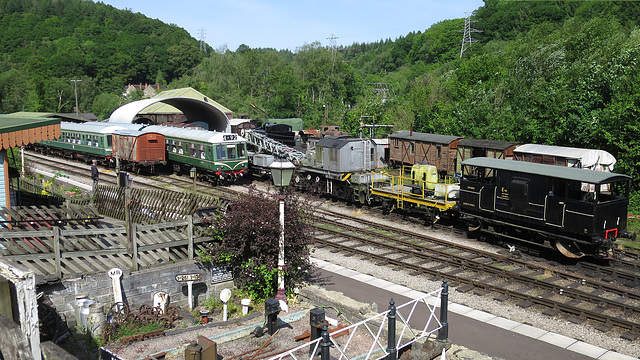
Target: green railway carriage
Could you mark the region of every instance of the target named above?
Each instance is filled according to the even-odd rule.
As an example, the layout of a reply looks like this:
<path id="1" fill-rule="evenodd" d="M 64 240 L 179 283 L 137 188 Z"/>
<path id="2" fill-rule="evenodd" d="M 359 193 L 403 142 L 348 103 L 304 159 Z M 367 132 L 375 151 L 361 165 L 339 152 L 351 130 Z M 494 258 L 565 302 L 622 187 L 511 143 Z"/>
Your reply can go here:
<path id="1" fill-rule="evenodd" d="M 61 122 L 61 135 L 59 139 L 53 140 L 47 140 L 33 146 L 40 152 L 88 162 L 94 159 L 104 166 L 115 166 L 115 160 L 112 156 L 112 137 L 113 133 L 119 130 L 138 130 L 144 126 L 136 124 L 115 124 L 95 122 L 89 123 L 81 123 Z"/>
<path id="2" fill-rule="evenodd" d="M 153 125 L 145 127 L 142 131 L 159 133 L 165 136 L 166 154 L 167 161 L 172 164 L 175 172 L 189 173 L 192 168 L 196 168 L 198 178 L 216 184 L 220 184 L 232 182 L 241 177 L 247 172 L 248 163 L 246 145 L 246 140 L 237 134 L 182 128 Z"/>

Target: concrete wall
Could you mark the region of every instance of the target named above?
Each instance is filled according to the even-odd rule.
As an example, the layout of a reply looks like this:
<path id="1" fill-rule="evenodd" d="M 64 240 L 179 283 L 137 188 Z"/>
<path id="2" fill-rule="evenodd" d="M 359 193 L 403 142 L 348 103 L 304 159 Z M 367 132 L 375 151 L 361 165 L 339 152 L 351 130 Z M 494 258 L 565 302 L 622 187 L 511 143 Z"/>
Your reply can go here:
<path id="1" fill-rule="evenodd" d="M 234 287 L 232 280 L 211 285 L 211 275 L 209 271 L 198 267 L 194 261 L 185 261 L 177 263 L 131 273 L 128 269 L 122 269 L 121 286 L 124 300 L 132 310 L 137 310 L 144 304 L 152 306 L 154 294 L 161 291 L 169 293 L 169 306 L 178 306 L 186 309 L 188 304 L 187 282 L 176 282 L 175 275 L 197 273 L 202 274 L 202 280 L 194 282 L 193 286 L 194 300 L 194 307 L 211 296 L 219 296 L 221 289 Z M 53 303 L 58 313 L 69 326 L 73 326 L 80 322 L 76 319 L 75 304 L 76 294 L 83 293 L 88 294 L 90 299 L 95 300 L 107 310 L 114 302 L 112 281 L 108 273 L 83 276 L 79 278 L 64 279 L 61 284 L 39 287 L 38 290 L 45 292 Z"/>

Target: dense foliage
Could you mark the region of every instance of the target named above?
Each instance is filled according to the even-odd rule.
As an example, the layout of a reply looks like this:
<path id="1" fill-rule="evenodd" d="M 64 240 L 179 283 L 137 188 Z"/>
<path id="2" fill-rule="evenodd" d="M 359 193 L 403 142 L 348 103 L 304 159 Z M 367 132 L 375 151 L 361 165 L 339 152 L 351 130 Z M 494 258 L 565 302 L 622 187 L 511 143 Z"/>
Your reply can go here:
<path id="1" fill-rule="evenodd" d="M 224 215 L 211 220 L 215 233 L 215 241 L 206 244 L 208 250 L 202 252 L 198 258 L 204 265 L 227 265 L 232 268 L 235 284 L 250 293 L 253 299 L 263 299 L 274 296 L 277 288 L 278 240 L 281 232 L 279 214 L 278 200 L 251 187 L 249 193 L 241 199 L 230 204 Z M 305 200 L 291 193 L 287 193 L 285 201 L 285 288 L 289 294 L 294 287 L 301 283 L 310 270 L 310 247 L 312 240 L 308 216 L 310 207 Z"/>
<path id="2" fill-rule="evenodd" d="M 75 103 L 72 79 L 80 79 L 78 86 L 79 108 L 83 111 L 92 111 L 96 101 L 108 101 L 101 94 L 121 94 L 126 83 L 169 83 L 200 62 L 202 54 L 198 49 L 198 42 L 183 29 L 124 10 L 118 10 L 109 5 L 83 0 L 0 0 L 0 52 L 4 55 L 0 59 L 0 113 L 22 111 L 72 112 Z M 107 117 L 121 103 L 117 102 L 114 108 L 107 109 L 103 117 Z"/>
<path id="3" fill-rule="evenodd" d="M 0 0 L 0 50 L 0 114 L 21 110 L 63 112 L 73 111 L 73 88 L 70 78 L 82 79 L 79 85 L 80 111 L 91 111 L 104 118 L 125 101 L 120 94 L 126 83 L 161 83 L 173 88 L 190 86 L 238 113 L 250 113 L 257 118 L 263 117 L 249 106 L 253 102 L 274 118 L 302 117 L 307 127 L 328 123 L 338 125 L 356 135 L 362 122 L 395 125 L 394 130 L 404 129 L 462 136 L 605 149 L 618 158 L 618 170 L 640 180 L 640 130 L 636 123 L 640 102 L 638 57 L 640 50 L 640 3 L 623 1 L 508 1 L 488 0 L 473 15 L 476 41 L 461 57 L 463 19 L 448 20 L 399 38 L 329 49 L 316 42 L 302 45 L 295 52 L 248 48 L 245 44 L 234 50 L 222 48 L 204 53 L 184 29 L 88 0 Z"/>

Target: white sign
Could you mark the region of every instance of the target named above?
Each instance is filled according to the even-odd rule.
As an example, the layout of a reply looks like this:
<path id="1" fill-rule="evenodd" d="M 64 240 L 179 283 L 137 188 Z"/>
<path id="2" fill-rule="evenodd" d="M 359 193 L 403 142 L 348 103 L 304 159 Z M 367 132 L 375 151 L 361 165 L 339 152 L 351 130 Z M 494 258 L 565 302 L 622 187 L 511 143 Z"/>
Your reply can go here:
<path id="1" fill-rule="evenodd" d="M 176 275 L 175 279 L 179 282 L 192 281 L 197 281 L 202 280 L 202 274 L 194 273 L 190 274 L 184 274 Z"/>

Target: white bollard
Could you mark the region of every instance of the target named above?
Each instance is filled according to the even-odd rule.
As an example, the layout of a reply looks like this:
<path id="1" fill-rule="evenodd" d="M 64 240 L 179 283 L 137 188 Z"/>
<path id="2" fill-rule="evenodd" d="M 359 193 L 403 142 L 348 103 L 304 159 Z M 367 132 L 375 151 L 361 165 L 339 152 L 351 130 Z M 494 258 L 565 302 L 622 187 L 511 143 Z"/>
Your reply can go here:
<path id="1" fill-rule="evenodd" d="M 189 310 L 192 311 L 193 309 L 193 291 L 192 287 L 193 285 L 193 281 L 187 281 L 188 289 L 188 302 Z"/>
<path id="2" fill-rule="evenodd" d="M 169 294 L 165 292 L 157 292 L 153 297 L 153 307 L 157 307 L 161 309 L 163 314 L 165 313 L 167 304 L 168 304 L 168 300 Z"/>
<path id="3" fill-rule="evenodd" d="M 241 300 L 242 310 L 243 317 L 244 315 L 245 317 L 248 313 L 248 308 L 251 303 L 251 299 L 247 298 Z"/>
<path id="4" fill-rule="evenodd" d="M 223 303 L 223 321 L 227 321 L 228 317 L 227 310 L 227 303 L 228 301 L 231 297 L 231 290 L 227 288 L 224 289 L 220 291 L 220 299 Z"/>

